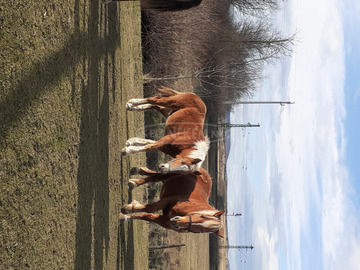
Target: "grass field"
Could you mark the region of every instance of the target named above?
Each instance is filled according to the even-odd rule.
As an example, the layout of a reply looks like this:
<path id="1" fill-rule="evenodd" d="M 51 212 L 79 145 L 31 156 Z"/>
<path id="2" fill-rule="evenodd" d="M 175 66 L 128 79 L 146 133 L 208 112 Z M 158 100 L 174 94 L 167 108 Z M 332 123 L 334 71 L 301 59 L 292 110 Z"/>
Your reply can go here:
<path id="1" fill-rule="evenodd" d="M 143 125 L 142 113 L 126 114 L 124 104 L 128 98 L 142 95 L 142 74 L 140 36 L 140 9 L 137 3 L 126 3 L 104 6 L 97 0 L 82 1 L 74 0 L 31 1 L 27 0 L 0 0 L 0 65 L 2 71 L 0 75 L 0 213 L 1 217 L 0 234 L 0 264 L 2 269 L 147 269 L 148 242 L 147 224 L 142 222 L 119 224 L 118 215 L 121 205 L 135 197 L 142 202 L 146 189 L 140 189 L 129 195 L 127 187 L 128 171 L 131 166 L 145 164 L 145 155 L 121 158 L 119 150 L 139 125 Z"/>

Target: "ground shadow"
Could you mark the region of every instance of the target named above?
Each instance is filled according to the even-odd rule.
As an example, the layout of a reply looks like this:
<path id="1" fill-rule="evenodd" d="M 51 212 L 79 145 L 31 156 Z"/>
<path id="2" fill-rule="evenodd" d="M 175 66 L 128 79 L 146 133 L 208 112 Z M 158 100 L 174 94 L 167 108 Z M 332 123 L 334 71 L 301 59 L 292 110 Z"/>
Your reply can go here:
<path id="1" fill-rule="evenodd" d="M 104 254 L 107 259 L 109 244 L 109 184 L 108 180 L 109 160 L 109 92 L 115 91 L 114 86 L 109 86 L 108 76 L 115 78 L 115 68 L 109 70 L 109 61 L 115 62 L 115 49 L 119 43 L 119 34 L 117 12 L 117 5 L 99 6 L 99 1 L 91 0 L 89 4 L 90 11 L 88 23 L 88 36 L 89 42 L 86 47 L 88 51 L 82 65 L 87 65 L 88 80 L 82 84 L 81 107 L 81 120 L 79 154 L 78 183 L 78 208 L 76 232 L 76 248 L 75 269 L 92 269 L 92 256 L 94 256 L 94 269 L 102 269 L 104 264 Z M 104 38 L 100 38 L 99 25 L 101 20 L 108 21 L 101 32 L 108 33 Z M 105 8 L 106 18 L 101 18 L 100 8 Z M 79 9 L 77 0 L 75 10 Z M 100 76 L 104 76 L 101 85 Z M 100 61 L 104 61 L 103 69 Z"/>
<path id="2" fill-rule="evenodd" d="M 77 180 L 78 195 L 75 240 L 76 244 L 75 259 L 75 269 L 102 269 L 109 250 L 109 183 L 108 179 L 109 161 L 109 113 L 110 95 L 115 89 L 115 85 L 108 82 L 108 78 L 113 78 L 113 82 L 120 78 L 115 78 L 115 68 L 108 63 L 115 63 L 115 52 L 120 46 L 120 33 L 118 13 L 118 4 L 103 5 L 97 0 L 82 1 L 76 0 L 74 7 L 74 32 L 64 44 L 62 48 L 45 59 L 36 62 L 29 68 L 29 72 L 9 89 L 8 94 L 3 96 L 0 102 L 0 143 L 5 143 L 8 132 L 26 115 L 33 103 L 37 101 L 42 95 L 48 93 L 65 77 L 70 75 L 73 89 L 71 96 L 75 97 L 75 89 L 80 87 L 75 82 L 80 77 L 76 74 L 79 63 L 84 67 L 83 71 L 87 72 L 87 78 L 81 80 L 81 118 L 79 150 L 78 154 L 79 158 Z M 125 262 L 127 268 L 133 266 L 133 255 L 134 251 L 131 225 L 126 236 L 123 225 L 119 225 L 118 256 L 129 257 L 129 262 Z M 89 9 L 89 15 L 79 16 L 85 12 L 85 4 Z M 88 29 L 82 33 L 81 29 Z M 102 75 L 104 80 L 99 80 Z"/>

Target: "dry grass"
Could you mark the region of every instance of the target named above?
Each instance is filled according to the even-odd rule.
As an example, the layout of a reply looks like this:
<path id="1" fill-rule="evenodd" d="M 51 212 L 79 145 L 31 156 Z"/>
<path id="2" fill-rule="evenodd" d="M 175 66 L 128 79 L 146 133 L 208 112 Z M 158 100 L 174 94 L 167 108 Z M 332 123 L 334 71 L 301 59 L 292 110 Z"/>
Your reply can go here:
<path id="1" fill-rule="evenodd" d="M 140 11 L 137 3 L 124 3 L 120 5 L 103 6 L 97 1 L 62 0 L 14 1 L 1 2 L 0 11 L 1 21 L 0 88 L 0 166 L 1 200 L 0 263 L 3 269 L 147 269 L 147 227 L 145 223 L 118 224 L 119 207 L 133 196 L 142 200 L 145 190 L 138 190 L 134 195 L 127 192 L 128 168 L 145 162 L 144 155 L 122 158 L 119 152 L 127 137 L 133 135 L 136 127 L 143 121 L 142 114 L 126 114 L 123 102 L 132 97 L 142 95 L 142 73 L 140 39 Z"/>

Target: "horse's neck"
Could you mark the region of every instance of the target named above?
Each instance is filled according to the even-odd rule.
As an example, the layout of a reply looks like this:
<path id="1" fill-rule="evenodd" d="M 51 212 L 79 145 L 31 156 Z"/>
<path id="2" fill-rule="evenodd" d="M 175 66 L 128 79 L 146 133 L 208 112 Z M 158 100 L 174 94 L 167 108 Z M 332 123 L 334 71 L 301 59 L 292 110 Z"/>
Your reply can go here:
<path id="1" fill-rule="evenodd" d="M 202 198 L 199 198 L 192 196 L 186 201 L 182 200 L 177 202 L 171 209 L 172 210 L 168 209 L 171 211 L 172 215 L 187 215 L 200 212 L 208 213 L 209 212 L 213 213 L 215 210 L 209 203 Z M 163 212 L 166 216 L 169 212 L 165 213 Z"/>
<path id="2" fill-rule="evenodd" d="M 195 187 L 192 193 L 191 195 L 190 193 L 190 202 L 192 198 L 196 198 L 198 200 L 202 200 L 207 203 L 211 192 L 211 179 L 207 179 L 206 175 L 204 175 L 200 174 L 202 175 L 197 175 L 197 178 L 195 183 Z"/>

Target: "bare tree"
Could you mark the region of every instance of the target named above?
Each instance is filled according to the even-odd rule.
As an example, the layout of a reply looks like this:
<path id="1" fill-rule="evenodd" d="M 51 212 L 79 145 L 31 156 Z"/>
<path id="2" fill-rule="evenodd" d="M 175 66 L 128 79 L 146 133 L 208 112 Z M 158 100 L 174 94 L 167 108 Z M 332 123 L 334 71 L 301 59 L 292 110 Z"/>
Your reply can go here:
<path id="1" fill-rule="evenodd" d="M 279 9 L 280 5 L 285 0 L 229 0 L 231 4 L 232 5 L 239 11 L 244 14 L 251 15 L 262 15 L 267 12 L 270 11 Z"/>
<path id="2" fill-rule="evenodd" d="M 185 15 L 177 14 L 170 16 L 164 15 L 153 17 L 151 22 L 157 27 L 151 27 L 147 44 L 146 39 L 143 44 L 147 49 L 149 62 L 145 64 L 146 70 L 152 78 L 147 79 L 149 91 L 153 91 L 166 80 L 166 85 L 175 87 L 185 85 L 195 86 L 197 92 L 209 104 L 223 104 L 223 101 L 231 101 L 241 98 L 254 92 L 263 77 L 263 69 L 266 64 L 291 53 L 295 35 L 285 36 L 277 30 L 275 26 L 271 25 L 267 16 L 262 16 L 262 14 L 278 8 L 283 0 L 208 0 L 207 5 L 202 5 L 198 11 L 191 11 Z M 240 24 L 234 24 L 230 10 L 231 4 L 243 13 L 261 17 L 261 20 L 246 20 L 246 15 Z M 223 112 L 229 110 L 231 105 L 218 105 L 225 107 L 219 110 Z"/>
<path id="3" fill-rule="evenodd" d="M 198 92 L 201 96 L 209 101 L 231 101 L 235 99 L 239 99 L 255 90 L 258 82 L 262 80 L 262 71 L 265 64 L 270 63 L 281 56 L 290 55 L 294 41 L 295 35 L 285 37 L 274 27 L 267 23 L 261 22 L 257 23 L 246 21 L 239 25 L 228 24 L 212 44 L 212 47 L 208 47 L 208 59 L 204 61 L 202 66 L 190 73 L 192 74 L 163 76 L 159 78 L 153 78 L 153 80 L 165 80 L 196 79 L 198 86 Z"/>

